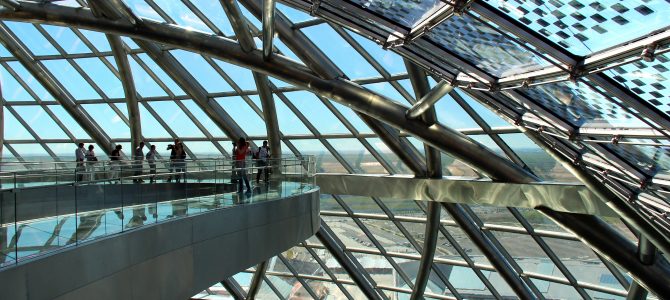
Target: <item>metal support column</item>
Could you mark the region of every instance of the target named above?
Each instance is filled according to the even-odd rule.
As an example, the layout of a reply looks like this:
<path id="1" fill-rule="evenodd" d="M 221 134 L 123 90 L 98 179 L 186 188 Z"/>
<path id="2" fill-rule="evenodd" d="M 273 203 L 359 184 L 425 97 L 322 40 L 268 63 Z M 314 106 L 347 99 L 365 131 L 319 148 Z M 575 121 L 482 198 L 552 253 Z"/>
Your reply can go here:
<path id="1" fill-rule="evenodd" d="M 224 279 L 221 282 L 222 286 L 226 289 L 235 300 L 245 300 L 246 298 L 246 294 L 245 292 L 237 282 L 236 280 L 231 277 Z"/>
<path id="2" fill-rule="evenodd" d="M 281 147 L 281 138 L 276 111 L 275 104 L 268 76 L 261 73 L 253 72 L 255 82 L 261 102 L 263 114 L 263 118 L 265 122 L 268 139 L 273 158 L 280 158 L 282 154 Z M 229 20 L 230 20 L 235 33 L 242 48 L 246 51 L 253 51 L 257 48 L 250 31 L 245 18 L 242 14 L 237 2 L 230 0 L 221 0 L 221 3 Z M 272 172 L 279 172 L 280 168 L 276 168 Z M 272 46 L 270 44 L 270 51 Z"/>
<path id="3" fill-rule="evenodd" d="M 268 267 L 268 261 L 266 260 L 257 265 L 256 270 L 252 278 L 247 295 L 246 300 L 254 300 L 260 288 L 263 278 Z"/>
<path id="4" fill-rule="evenodd" d="M 315 234 L 324 246 L 333 256 L 357 285 L 361 290 L 367 299 L 378 300 L 382 299 L 373 286 L 372 281 L 364 270 L 361 270 L 362 267 L 355 262 L 355 260 L 350 253 L 345 252 L 345 245 L 341 242 L 323 219 L 321 219 L 321 223 L 319 231 Z"/>
<path id="5" fill-rule="evenodd" d="M 446 80 L 442 80 L 431 90 L 423 95 L 422 97 L 416 97 L 419 99 L 411 108 L 407 110 L 406 117 L 413 119 L 418 118 L 430 109 L 434 107 L 433 105 L 438 101 L 444 96 L 453 90 L 453 86 Z M 410 75 L 411 80 L 412 75 Z"/>
<path id="6" fill-rule="evenodd" d="M 422 249 L 420 261 L 414 288 L 411 295 L 412 300 L 422 299 L 429 279 L 436 249 L 439 232 L 441 207 L 438 202 L 433 201 L 427 202 L 426 219 L 427 217 L 424 235 L 424 243 Z M 411 83 L 413 87 L 416 99 L 420 99 L 413 108 L 419 106 L 421 102 L 427 103 L 434 99 L 438 99 L 431 103 L 423 106 L 415 112 L 419 113 L 412 117 L 415 118 L 420 117 L 425 121 L 429 123 L 437 123 L 437 117 L 433 104 L 453 88 L 448 84 L 448 91 L 444 91 L 436 87 L 433 91 L 429 91 L 429 85 L 425 72 L 409 61 L 405 61 Z M 442 174 L 441 153 L 436 149 L 426 144 L 425 147 L 427 172 L 426 173 L 426 178 L 442 178 Z M 441 96 L 435 92 L 439 93 L 444 92 Z"/>
<path id="7" fill-rule="evenodd" d="M 267 60 L 271 57 L 273 45 L 274 28 L 275 8 L 275 0 L 263 0 L 263 14 L 262 18 L 263 40 L 263 58 Z"/>
<path id="8" fill-rule="evenodd" d="M 86 132 L 106 153 L 110 153 L 113 149 L 113 144 L 110 138 L 94 120 L 87 114 L 83 108 L 76 104 L 73 98 L 57 81 L 41 63 L 34 60 L 27 49 L 16 40 L 4 24 L 0 25 L 0 41 L 5 47 L 28 71 L 63 107 L 70 115 Z"/>
<path id="9" fill-rule="evenodd" d="M 142 139 L 141 121 L 141 117 L 138 104 L 138 96 L 136 91 L 131 69 L 123 43 L 120 37 L 116 35 L 107 34 L 106 36 L 110 44 L 117 66 L 121 78 L 127 105 L 131 142 L 131 149 L 136 149 L 139 145 Z"/>
<path id="10" fill-rule="evenodd" d="M 653 263 L 655 259 L 656 253 L 656 249 L 653 245 L 648 239 L 640 235 L 638 245 L 638 259 L 644 264 L 648 265 Z M 637 281 L 633 281 L 628 290 L 627 300 L 635 300 L 646 299 L 648 294 L 647 290 L 642 287 Z"/>

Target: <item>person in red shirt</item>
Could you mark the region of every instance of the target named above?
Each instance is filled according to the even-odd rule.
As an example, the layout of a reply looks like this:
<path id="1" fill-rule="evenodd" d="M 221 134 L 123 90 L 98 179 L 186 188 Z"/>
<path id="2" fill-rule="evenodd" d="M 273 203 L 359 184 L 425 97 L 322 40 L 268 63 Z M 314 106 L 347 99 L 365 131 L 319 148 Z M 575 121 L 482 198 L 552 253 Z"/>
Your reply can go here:
<path id="1" fill-rule="evenodd" d="M 234 165 L 236 169 L 238 182 L 238 193 L 242 193 L 243 189 L 243 180 L 246 185 L 247 193 L 251 193 L 251 190 L 246 170 L 246 156 L 251 152 L 249 144 L 244 138 L 240 137 L 237 143 L 234 147 L 232 153 L 235 161 Z"/>

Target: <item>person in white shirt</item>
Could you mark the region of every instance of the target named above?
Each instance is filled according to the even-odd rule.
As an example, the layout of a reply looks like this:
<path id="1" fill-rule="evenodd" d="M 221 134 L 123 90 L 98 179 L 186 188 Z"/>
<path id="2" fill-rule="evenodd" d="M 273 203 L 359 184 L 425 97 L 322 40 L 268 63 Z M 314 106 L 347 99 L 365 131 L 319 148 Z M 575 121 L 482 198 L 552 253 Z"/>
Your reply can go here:
<path id="1" fill-rule="evenodd" d="M 138 147 L 134 150 L 133 161 L 135 171 L 134 174 L 136 176 L 141 176 L 143 168 L 142 164 L 144 159 L 143 147 L 144 149 L 144 142 L 140 142 Z M 132 181 L 139 183 L 144 181 L 140 178 L 136 178 Z"/>
<path id="2" fill-rule="evenodd" d="M 264 182 L 269 183 L 269 174 L 268 159 L 270 156 L 270 149 L 268 146 L 268 142 L 264 141 L 262 146 L 258 148 L 255 155 L 258 160 L 257 162 L 258 170 L 256 177 L 256 183 L 258 184 L 262 172 L 264 172 Z"/>
<path id="3" fill-rule="evenodd" d="M 156 166 L 156 165 L 155 161 L 157 152 L 156 150 L 156 146 L 152 144 L 149 151 L 146 155 L 146 161 L 148 162 L 150 170 L 150 174 L 155 175 L 150 177 L 150 182 L 153 183 L 155 182 Z"/>
<path id="4" fill-rule="evenodd" d="M 89 180 L 93 181 L 94 179 L 95 181 L 95 165 L 94 165 L 98 160 L 95 154 L 93 145 L 89 145 L 88 150 L 85 155 L 86 159 L 86 169 L 89 174 Z"/>
<path id="5" fill-rule="evenodd" d="M 80 143 L 79 142 L 78 147 L 75 151 L 76 163 L 76 181 L 82 181 L 84 176 L 85 168 L 84 163 L 86 155 L 84 145 L 84 143 Z"/>

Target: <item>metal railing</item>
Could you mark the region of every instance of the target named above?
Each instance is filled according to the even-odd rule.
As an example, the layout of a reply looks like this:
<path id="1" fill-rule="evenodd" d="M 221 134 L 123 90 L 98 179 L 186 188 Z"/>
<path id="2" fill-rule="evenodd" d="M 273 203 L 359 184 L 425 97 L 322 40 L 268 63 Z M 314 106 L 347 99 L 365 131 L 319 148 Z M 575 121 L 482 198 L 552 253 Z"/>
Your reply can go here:
<path id="1" fill-rule="evenodd" d="M 55 162 L 48 167 L 0 172 L 2 187 L 0 191 L 0 268 L 4 267 L 54 251 L 154 223 L 232 206 L 277 199 L 304 193 L 314 188 L 315 160 L 310 155 L 300 158 L 269 159 L 265 161 L 249 160 L 242 162 L 224 159 L 187 160 L 179 161 L 160 160 L 153 163 L 124 161 L 120 163 L 98 162 L 90 164 L 62 163 Z M 243 182 L 243 176 L 248 176 L 250 190 Z M 260 170 L 261 175 L 257 183 L 256 176 Z"/>

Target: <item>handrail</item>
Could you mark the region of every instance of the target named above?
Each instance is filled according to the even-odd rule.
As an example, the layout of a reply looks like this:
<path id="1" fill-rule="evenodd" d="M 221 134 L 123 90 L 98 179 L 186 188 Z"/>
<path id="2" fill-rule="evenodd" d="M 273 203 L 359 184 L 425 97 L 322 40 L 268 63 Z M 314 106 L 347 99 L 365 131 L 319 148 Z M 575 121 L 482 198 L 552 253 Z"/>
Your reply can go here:
<path id="1" fill-rule="evenodd" d="M 211 164 L 196 165 L 204 160 L 193 160 L 190 169 L 176 171 L 167 165 L 153 174 L 145 163 L 143 169 L 109 170 L 81 174 L 78 170 L 43 170 L 22 172 L 5 172 L 5 177 L 0 177 L 3 187 L 0 191 L 0 268 L 17 264 L 22 261 L 36 257 L 48 252 L 78 245 L 93 239 L 118 233 L 177 217 L 181 217 L 236 205 L 282 198 L 292 195 L 304 193 L 315 187 L 315 157 L 306 156 L 301 158 L 269 159 L 267 165 L 256 165 L 247 160 L 246 167 L 230 159 L 207 160 Z M 250 186 L 246 193 L 242 193 L 242 177 L 253 173 L 262 170 L 263 182 L 255 185 L 255 178 L 249 178 Z M 77 175 L 92 175 L 101 176 L 90 180 L 75 180 Z M 30 239 L 36 236 L 44 236 L 38 245 L 32 245 Z M 45 177 L 60 177 L 61 180 L 45 181 Z M 14 180 L 11 188 L 4 185 L 7 180 Z M 112 171 L 120 171 L 116 177 L 107 176 Z M 271 175 L 265 174 L 264 170 L 273 171 Z M 27 231 L 34 233 L 21 235 Z"/>

